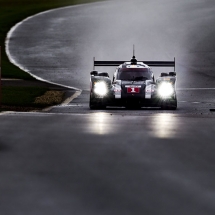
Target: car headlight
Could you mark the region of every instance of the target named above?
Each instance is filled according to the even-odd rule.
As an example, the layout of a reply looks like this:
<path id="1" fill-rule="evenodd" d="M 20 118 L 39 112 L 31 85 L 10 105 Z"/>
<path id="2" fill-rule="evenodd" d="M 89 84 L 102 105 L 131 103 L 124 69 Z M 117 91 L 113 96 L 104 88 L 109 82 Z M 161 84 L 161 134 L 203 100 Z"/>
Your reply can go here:
<path id="1" fill-rule="evenodd" d="M 163 98 L 166 98 L 172 96 L 174 93 L 174 89 L 171 83 L 165 82 L 163 84 L 162 82 L 158 88 L 158 95 Z"/>
<path id="2" fill-rule="evenodd" d="M 105 82 L 102 81 L 94 83 L 94 93 L 100 96 L 105 96 L 108 92 L 107 84 Z"/>

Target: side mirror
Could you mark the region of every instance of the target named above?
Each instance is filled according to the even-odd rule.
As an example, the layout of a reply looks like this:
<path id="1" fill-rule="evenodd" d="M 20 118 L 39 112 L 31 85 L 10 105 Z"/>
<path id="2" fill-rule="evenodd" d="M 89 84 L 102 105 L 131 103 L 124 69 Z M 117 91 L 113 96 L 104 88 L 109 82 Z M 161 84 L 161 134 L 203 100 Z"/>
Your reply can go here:
<path id="1" fill-rule="evenodd" d="M 168 76 L 168 73 L 161 73 L 160 77 L 163 77 Z"/>
<path id="2" fill-rule="evenodd" d="M 98 75 L 98 71 L 91 71 L 90 74 L 92 76 L 97 76 Z"/>
<path id="3" fill-rule="evenodd" d="M 99 75 L 97 76 L 109 77 L 109 74 L 106 72 L 102 72 L 97 74 Z"/>
<path id="4" fill-rule="evenodd" d="M 176 76 L 176 72 L 169 72 L 169 76 Z"/>

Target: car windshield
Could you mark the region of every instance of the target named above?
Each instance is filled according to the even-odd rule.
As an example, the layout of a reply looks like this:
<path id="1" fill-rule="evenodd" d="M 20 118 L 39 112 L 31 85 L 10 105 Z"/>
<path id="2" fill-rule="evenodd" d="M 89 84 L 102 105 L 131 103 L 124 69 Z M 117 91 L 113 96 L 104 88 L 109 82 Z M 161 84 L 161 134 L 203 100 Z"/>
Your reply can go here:
<path id="1" fill-rule="evenodd" d="M 120 80 L 138 81 L 143 81 L 152 79 L 151 78 L 151 74 L 148 70 L 148 68 L 121 68 L 118 72 L 117 79 Z"/>

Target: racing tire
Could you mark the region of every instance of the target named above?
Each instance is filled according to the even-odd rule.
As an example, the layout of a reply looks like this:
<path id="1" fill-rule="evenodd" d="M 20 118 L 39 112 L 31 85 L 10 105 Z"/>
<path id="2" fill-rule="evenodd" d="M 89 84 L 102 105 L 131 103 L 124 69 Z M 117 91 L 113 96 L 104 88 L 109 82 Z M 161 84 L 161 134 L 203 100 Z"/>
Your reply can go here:
<path id="1" fill-rule="evenodd" d="M 94 103 L 90 103 L 89 107 L 90 107 L 91 110 L 102 110 L 106 109 L 106 106 L 102 105 L 99 105 Z"/>
<path id="2" fill-rule="evenodd" d="M 166 101 L 161 104 L 161 109 L 164 110 L 176 110 L 177 108 L 177 100 L 172 100 L 174 101 Z"/>
<path id="3" fill-rule="evenodd" d="M 127 105 L 124 107 L 128 110 L 140 110 L 142 106 L 140 105 Z"/>
<path id="4" fill-rule="evenodd" d="M 89 106 L 91 110 L 100 110 L 98 109 L 102 110 L 107 108 L 106 107 L 103 103 L 102 105 L 101 102 L 97 101 L 99 102 L 93 101 L 92 101 L 91 97 L 90 99 Z"/>

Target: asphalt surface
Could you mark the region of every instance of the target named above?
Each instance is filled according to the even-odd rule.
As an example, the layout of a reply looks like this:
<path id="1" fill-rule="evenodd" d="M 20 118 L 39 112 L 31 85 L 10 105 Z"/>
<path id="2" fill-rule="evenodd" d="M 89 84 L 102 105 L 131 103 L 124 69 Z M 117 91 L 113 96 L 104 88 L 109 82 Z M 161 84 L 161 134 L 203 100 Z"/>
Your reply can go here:
<path id="1" fill-rule="evenodd" d="M 83 93 L 67 105 L 57 106 L 45 113 L 4 113 L 0 115 L 0 214 L 94 214 L 160 214 L 164 215 L 169 214 L 215 214 L 215 171 L 214 167 L 215 131 L 215 112 L 209 110 L 215 108 L 214 64 L 215 50 L 214 14 L 215 6 L 213 1 L 188 0 L 180 1 L 156 0 L 150 1 L 110 1 L 63 9 L 41 14 L 22 23 L 12 32 L 8 47 L 13 61 L 21 67 L 39 77 L 49 81 L 80 89 Z M 132 57 L 132 44 L 136 44 L 136 58 L 143 60 L 171 60 L 176 56 L 178 111 L 164 111 L 157 109 L 127 110 L 120 108 L 108 108 L 104 110 L 89 110 L 89 73 L 92 68 L 93 55 L 99 60 L 128 60 Z M 99 68 L 99 71 L 107 71 L 111 74 L 114 68 Z M 154 69 L 156 76 L 163 70 Z"/>
<path id="2" fill-rule="evenodd" d="M 130 60 L 133 53 L 133 44 L 135 44 L 136 50 L 135 54 L 138 60 L 172 60 L 176 57 L 176 68 L 178 76 L 178 88 L 197 87 L 214 87 L 214 82 L 210 80 L 215 78 L 213 71 L 214 63 L 214 49 L 215 45 L 214 38 L 215 31 L 213 27 L 214 23 L 214 4 L 213 0 L 201 1 L 203 0 L 176 1 L 172 2 L 165 0 L 144 1 L 140 0 L 127 0 L 125 1 L 111 1 L 98 3 L 52 11 L 51 13 L 43 13 L 35 17 L 28 19 L 19 25 L 11 32 L 8 49 L 12 59 L 17 64 L 24 69 L 46 80 L 86 90 L 89 90 L 89 73 L 93 68 L 93 56 L 98 60 Z M 115 68 L 98 68 L 99 71 L 106 71 L 112 74 Z M 156 77 L 164 70 L 155 68 L 154 70 Z M 170 69 L 163 69 L 169 72 Z"/>

